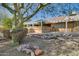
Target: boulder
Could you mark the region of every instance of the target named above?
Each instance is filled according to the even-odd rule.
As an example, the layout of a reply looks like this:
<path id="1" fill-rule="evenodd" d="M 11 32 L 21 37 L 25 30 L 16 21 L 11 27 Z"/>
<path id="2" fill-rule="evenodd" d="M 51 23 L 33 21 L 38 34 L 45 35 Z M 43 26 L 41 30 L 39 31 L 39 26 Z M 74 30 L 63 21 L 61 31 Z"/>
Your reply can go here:
<path id="1" fill-rule="evenodd" d="M 34 52 L 30 49 L 24 49 L 20 52 L 22 52 L 29 56 L 35 56 Z"/>
<path id="2" fill-rule="evenodd" d="M 11 35 L 10 30 L 4 29 L 0 29 L 0 36 L 4 38 L 9 39 L 11 38 Z"/>
<path id="3" fill-rule="evenodd" d="M 18 47 L 17 48 L 18 51 L 21 52 L 25 53 L 25 54 L 30 56 L 34 56 L 34 52 L 30 49 L 30 45 L 28 44 L 23 44 Z"/>
<path id="4" fill-rule="evenodd" d="M 10 39 L 11 37 L 11 35 L 10 30 L 4 30 L 3 32 L 4 36 L 6 39 Z"/>
<path id="5" fill-rule="evenodd" d="M 65 40 L 65 39 L 61 37 L 57 37 L 58 40 Z"/>
<path id="6" fill-rule="evenodd" d="M 5 36 L 3 34 L 1 31 L 0 33 L 0 38 Z"/>
<path id="7" fill-rule="evenodd" d="M 43 50 L 39 49 L 37 49 L 35 51 L 34 50 L 35 56 L 39 56 L 43 54 Z"/>
<path id="8" fill-rule="evenodd" d="M 20 42 L 18 43 L 21 44 L 23 40 L 23 38 L 27 35 L 27 31 L 29 31 L 25 28 L 26 29 L 20 29 L 14 30 L 10 33 L 12 33 L 12 38 L 17 40 L 14 41 L 16 42 Z"/>
<path id="9" fill-rule="evenodd" d="M 23 52 L 27 54 L 28 55 L 34 56 L 34 55 L 38 56 L 42 54 L 43 54 L 43 50 L 40 49 L 39 46 L 35 46 L 30 44 L 24 44 L 20 45 L 18 48 L 17 46 L 17 50 L 20 52 Z"/>

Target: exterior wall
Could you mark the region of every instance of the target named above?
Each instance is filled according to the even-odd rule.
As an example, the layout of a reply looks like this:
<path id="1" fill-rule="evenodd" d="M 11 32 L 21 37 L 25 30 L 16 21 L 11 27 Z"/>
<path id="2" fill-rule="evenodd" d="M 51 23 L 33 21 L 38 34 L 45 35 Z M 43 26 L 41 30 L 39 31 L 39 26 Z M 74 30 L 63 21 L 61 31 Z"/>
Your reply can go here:
<path id="1" fill-rule="evenodd" d="M 72 26 L 76 23 L 72 22 L 68 22 L 68 32 L 73 32 L 73 30 L 74 26 Z"/>
<path id="2" fill-rule="evenodd" d="M 73 27 L 74 25 L 73 32 L 78 32 L 79 30 L 79 22 L 74 22 Z"/>
<path id="3" fill-rule="evenodd" d="M 34 26 L 34 28 L 33 28 L 35 33 L 42 33 L 42 30 L 40 26 Z"/>
<path id="4" fill-rule="evenodd" d="M 68 22 L 68 27 L 67 31 L 70 32 L 75 32 L 79 31 L 79 22 L 77 21 L 78 22 L 73 21 L 75 22 Z M 55 30 L 51 30 L 53 31 L 64 32 L 65 32 L 66 29 L 65 26 L 66 28 L 65 23 L 58 23 L 56 24 L 54 25 L 53 23 L 53 26 L 61 25 L 60 24 L 64 26 L 63 28 L 51 28 Z"/>
<path id="5" fill-rule="evenodd" d="M 51 26 L 43 26 L 42 32 L 44 33 L 49 32 L 51 32 Z"/>
<path id="6" fill-rule="evenodd" d="M 52 27 L 52 31 L 55 32 L 65 32 L 65 23 L 56 23 L 51 25 L 54 27 Z M 60 26 L 59 25 L 61 26 L 57 28 L 56 26 Z M 63 28 L 62 26 L 63 24 Z"/>
<path id="7" fill-rule="evenodd" d="M 35 27 L 30 27 L 28 33 L 42 33 L 41 27 L 39 26 L 33 26 Z"/>

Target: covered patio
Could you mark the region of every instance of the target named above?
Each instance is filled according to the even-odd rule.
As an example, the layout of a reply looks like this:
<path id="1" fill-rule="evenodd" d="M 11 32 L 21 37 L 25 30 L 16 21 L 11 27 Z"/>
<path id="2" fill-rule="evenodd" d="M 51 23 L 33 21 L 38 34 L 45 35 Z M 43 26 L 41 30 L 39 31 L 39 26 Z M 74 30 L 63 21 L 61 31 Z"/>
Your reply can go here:
<path id="1" fill-rule="evenodd" d="M 43 33 L 56 32 L 66 32 L 64 33 L 73 32 L 79 32 L 79 15 L 74 15 L 76 16 L 66 16 L 54 17 L 49 19 L 43 20 L 45 21 L 40 20 L 32 22 L 25 23 L 23 24 L 27 25 L 28 31 L 28 33 Z"/>

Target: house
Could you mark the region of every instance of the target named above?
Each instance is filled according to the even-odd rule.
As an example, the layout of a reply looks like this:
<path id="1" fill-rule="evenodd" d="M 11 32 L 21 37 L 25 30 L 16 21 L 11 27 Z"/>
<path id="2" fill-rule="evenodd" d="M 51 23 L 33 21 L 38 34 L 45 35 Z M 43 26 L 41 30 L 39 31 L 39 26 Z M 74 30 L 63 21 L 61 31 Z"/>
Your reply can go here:
<path id="1" fill-rule="evenodd" d="M 29 31 L 27 32 L 32 33 L 41 33 L 54 32 L 78 32 L 79 30 L 79 15 L 73 15 L 69 16 L 63 16 L 55 17 L 48 19 L 44 20 L 46 21 L 40 22 L 40 24 L 37 22 L 31 23 L 27 25 L 31 25 L 27 27 Z M 43 22 L 44 22 L 44 23 L 43 24 Z M 30 26 L 31 26 L 31 27 L 30 28 Z"/>

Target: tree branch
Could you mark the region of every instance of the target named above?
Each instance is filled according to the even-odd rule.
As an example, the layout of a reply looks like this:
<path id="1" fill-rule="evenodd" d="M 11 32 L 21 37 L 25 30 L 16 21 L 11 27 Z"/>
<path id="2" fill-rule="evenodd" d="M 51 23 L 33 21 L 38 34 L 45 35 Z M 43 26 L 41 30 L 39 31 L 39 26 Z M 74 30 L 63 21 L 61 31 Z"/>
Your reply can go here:
<path id="1" fill-rule="evenodd" d="M 15 12 L 15 10 L 14 10 L 5 3 L 2 3 L 2 6 L 7 9 L 10 13 L 14 14 Z"/>
<path id="2" fill-rule="evenodd" d="M 32 4 L 28 4 L 28 6 L 29 6 L 26 10 L 22 15 L 24 15 L 29 9 L 30 8 L 32 7 L 33 3 Z"/>
<path id="3" fill-rule="evenodd" d="M 29 20 L 31 18 L 37 13 L 41 10 L 48 5 L 50 4 L 43 4 L 45 5 L 41 4 L 40 5 L 37 9 L 36 7 L 36 9 L 30 16 L 23 18 L 27 20 L 24 20 L 24 22 Z"/>
<path id="4" fill-rule="evenodd" d="M 24 3 L 21 3 L 21 5 L 20 9 L 23 8 L 24 8 Z"/>

